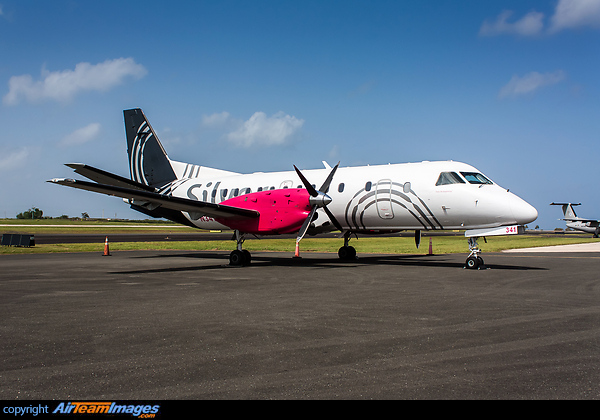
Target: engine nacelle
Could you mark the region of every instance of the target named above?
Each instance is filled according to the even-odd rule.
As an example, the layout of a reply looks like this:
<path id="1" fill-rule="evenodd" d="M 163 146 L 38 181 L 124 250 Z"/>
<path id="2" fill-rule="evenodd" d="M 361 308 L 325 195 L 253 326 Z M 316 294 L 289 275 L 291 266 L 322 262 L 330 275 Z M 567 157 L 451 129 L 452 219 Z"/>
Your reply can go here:
<path id="1" fill-rule="evenodd" d="M 310 196 L 306 189 L 279 189 L 252 193 L 232 198 L 220 204 L 259 211 L 260 216 L 254 219 L 240 220 L 234 220 L 227 218 L 217 218 L 218 222 L 231 228 L 245 233 L 265 235 L 271 235 L 293 233 L 299 230 L 311 211 Z"/>

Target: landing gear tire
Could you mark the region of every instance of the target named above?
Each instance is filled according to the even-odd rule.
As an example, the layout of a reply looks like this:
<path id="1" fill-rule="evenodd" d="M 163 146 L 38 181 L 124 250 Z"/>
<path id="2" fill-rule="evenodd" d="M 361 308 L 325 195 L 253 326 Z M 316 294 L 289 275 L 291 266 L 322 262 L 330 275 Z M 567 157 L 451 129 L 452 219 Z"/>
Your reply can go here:
<path id="1" fill-rule="evenodd" d="M 249 252 L 246 250 L 241 251 L 239 250 L 235 250 L 230 253 L 229 261 L 231 266 L 238 266 L 249 265 L 251 260 L 251 256 Z"/>
<path id="2" fill-rule="evenodd" d="M 339 258 L 342 260 L 352 260 L 356 259 L 356 251 L 354 247 L 350 246 L 344 246 L 339 249 L 338 254 Z"/>
<path id="3" fill-rule="evenodd" d="M 466 268 L 471 269 L 479 269 L 483 267 L 484 267 L 484 261 L 482 257 L 478 256 L 469 256 L 466 261 Z"/>
<path id="4" fill-rule="evenodd" d="M 476 269 L 479 267 L 479 263 L 480 263 L 478 258 L 474 256 L 471 256 L 467 258 L 466 263 L 466 268 L 471 269 Z"/>

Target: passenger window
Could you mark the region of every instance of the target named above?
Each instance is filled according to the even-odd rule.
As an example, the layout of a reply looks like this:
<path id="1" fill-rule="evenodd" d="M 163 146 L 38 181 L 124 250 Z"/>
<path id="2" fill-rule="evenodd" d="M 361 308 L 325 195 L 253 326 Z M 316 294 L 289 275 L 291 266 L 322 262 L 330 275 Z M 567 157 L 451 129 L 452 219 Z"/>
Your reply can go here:
<path id="1" fill-rule="evenodd" d="M 470 184 L 492 184 L 494 183 L 480 173 L 472 172 L 461 172 L 461 173 Z"/>
<path id="2" fill-rule="evenodd" d="M 453 172 L 442 172 L 439 176 L 439 177 L 436 183 L 436 186 L 443 185 L 455 184 L 460 183 L 464 184 L 465 183 L 462 179 L 457 173 Z"/>
<path id="3" fill-rule="evenodd" d="M 344 190 L 345 185 L 344 183 L 340 183 L 338 188 L 338 192 L 342 193 Z"/>
<path id="4" fill-rule="evenodd" d="M 372 183 L 370 181 L 366 183 L 365 186 L 365 191 L 370 191 L 372 187 Z"/>

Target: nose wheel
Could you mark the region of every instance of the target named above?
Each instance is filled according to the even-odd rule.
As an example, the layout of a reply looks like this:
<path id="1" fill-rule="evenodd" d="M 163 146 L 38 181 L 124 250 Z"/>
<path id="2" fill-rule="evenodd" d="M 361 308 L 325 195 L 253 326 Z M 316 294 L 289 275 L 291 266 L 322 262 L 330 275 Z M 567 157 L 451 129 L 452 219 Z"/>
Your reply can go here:
<path id="1" fill-rule="evenodd" d="M 470 253 L 466 260 L 465 268 L 470 269 L 485 269 L 484 260 L 480 255 L 481 251 L 478 246 L 477 239 L 476 237 L 469 237 L 468 241 Z"/>

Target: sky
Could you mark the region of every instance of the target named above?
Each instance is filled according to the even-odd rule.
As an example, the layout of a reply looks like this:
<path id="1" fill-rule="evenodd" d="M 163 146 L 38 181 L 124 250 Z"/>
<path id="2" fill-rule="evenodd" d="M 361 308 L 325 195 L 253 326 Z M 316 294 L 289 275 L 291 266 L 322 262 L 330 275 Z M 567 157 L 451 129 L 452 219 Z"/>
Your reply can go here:
<path id="1" fill-rule="evenodd" d="M 45 183 L 49 178 L 78 177 L 64 163 L 81 162 L 128 177 L 129 172 L 122 110 L 142 107 L 171 159 L 238 172 L 272 171 L 321 168 L 321 161 L 349 166 L 441 160 L 466 161 L 537 208 L 540 217 L 533 224 L 547 230 L 565 226 L 560 208 L 548 205 L 555 200 L 582 203 L 577 209 L 580 216 L 600 219 L 600 198 L 596 192 L 600 170 L 597 153 L 600 133 L 600 0 L 468 0 L 394 1 L 262 0 L 174 1 L 0 0 L 0 217 L 11 217 L 34 206 L 43 210 L 45 216 L 80 216 L 84 211 L 92 217 L 146 218 L 116 198 Z"/>

